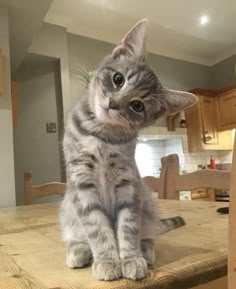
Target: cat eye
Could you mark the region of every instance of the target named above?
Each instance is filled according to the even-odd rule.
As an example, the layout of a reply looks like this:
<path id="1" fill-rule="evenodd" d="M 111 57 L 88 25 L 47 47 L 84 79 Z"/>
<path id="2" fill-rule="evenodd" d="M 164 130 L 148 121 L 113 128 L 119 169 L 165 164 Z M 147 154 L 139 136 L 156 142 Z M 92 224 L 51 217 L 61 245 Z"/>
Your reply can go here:
<path id="1" fill-rule="evenodd" d="M 136 100 L 131 102 L 130 102 L 129 106 L 134 112 L 139 113 L 143 112 L 144 110 L 144 104 L 140 101 Z"/>
<path id="2" fill-rule="evenodd" d="M 120 73 L 118 72 L 114 74 L 113 77 L 113 83 L 119 88 L 120 88 L 124 85 L 125 81 L 125 79 L 123 75 Z"/>

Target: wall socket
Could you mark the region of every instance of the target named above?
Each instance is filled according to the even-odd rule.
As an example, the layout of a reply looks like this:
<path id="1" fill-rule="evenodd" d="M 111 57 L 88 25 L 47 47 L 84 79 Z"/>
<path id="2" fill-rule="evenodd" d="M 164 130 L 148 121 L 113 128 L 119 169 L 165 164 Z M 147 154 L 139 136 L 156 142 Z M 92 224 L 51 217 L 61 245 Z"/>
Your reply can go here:
<path id="1" fill-rule="evenodd" d="M 46 126 L 47 130 L 47 133 L 56 133 L 57 129 L 56 122 L 47 122 Z"/>

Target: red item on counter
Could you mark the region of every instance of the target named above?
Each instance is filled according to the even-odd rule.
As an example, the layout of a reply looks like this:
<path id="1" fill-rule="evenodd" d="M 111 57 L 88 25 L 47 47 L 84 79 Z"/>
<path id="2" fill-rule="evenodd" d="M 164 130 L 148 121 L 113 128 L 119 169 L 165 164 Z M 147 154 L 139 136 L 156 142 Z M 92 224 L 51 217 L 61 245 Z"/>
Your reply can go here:
<path id="1" fill-rule="evenodd" d="M 211 155 L 210 164 L 210 168 L 212 169 L 216 169 L 216 165 L 215 161 Z"/>

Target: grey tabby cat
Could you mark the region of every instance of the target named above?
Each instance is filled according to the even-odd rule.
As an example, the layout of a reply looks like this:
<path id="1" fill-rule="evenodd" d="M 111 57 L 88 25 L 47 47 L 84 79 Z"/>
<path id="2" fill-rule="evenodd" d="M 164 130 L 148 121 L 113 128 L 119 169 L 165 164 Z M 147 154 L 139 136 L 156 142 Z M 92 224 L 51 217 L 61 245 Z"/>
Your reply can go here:
<path id="1" fill-rule="evenodd" d="M 122 277 L 134 280 L 144 278 L 148 271 L 147 264 L 153 264 L 155 259 L 154 242 L 163 225 L 158 220 L 156 204 L 153 195 L 142 182 L 135 161 L 135 150 L 137 134 L 140 129 L 151 124 L 162 115 L 182 110 L 196 102 L 196 97 L 190 93 L 174 91 L 163 87 L 156 75 L 146 62 L 145 57 L 145 45 L 148 27 L 148 23 L 145 19 L 137 23 L 112 53 L 103 60 L 90 81 L 86 93 L 69 115 L 64 138 L 64 150 L 67 172 L 67 190 L 61 208 L 61 223 L 64 239 L 68 246 L 68 252 L 66 258 L 67 265 L 71 268 L 83 267 L 93 260 L 92 271 L 94 276 L 99 280 L 112 280 Z"/>

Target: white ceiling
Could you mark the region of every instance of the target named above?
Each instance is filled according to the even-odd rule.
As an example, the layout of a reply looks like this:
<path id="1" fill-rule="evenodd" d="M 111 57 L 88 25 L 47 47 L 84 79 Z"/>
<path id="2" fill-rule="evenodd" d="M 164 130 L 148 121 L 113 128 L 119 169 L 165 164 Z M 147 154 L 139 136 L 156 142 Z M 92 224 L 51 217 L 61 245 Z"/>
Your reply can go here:
<path id="1" fill-rule="evenodd" d="M 118 43 L 135 22 L 145 17 L 150 20 L 150 33 L 148 41 L 148 49 L 150 52 L 175 58 L 208 65 L 212 65 L 236 53 L 236 0 L 68 0 L 54 0 L 44 21 L 54 24 L 60 25 L 66 27 L 69 32 L 113 43 Z M 204 26 L 200 25 L 199 17 L 205 14 L 209 16 L 210 20 L 208 24 Z"/>

